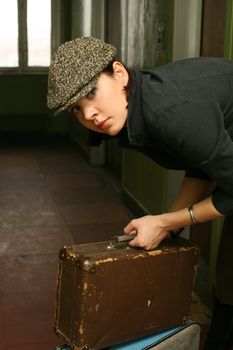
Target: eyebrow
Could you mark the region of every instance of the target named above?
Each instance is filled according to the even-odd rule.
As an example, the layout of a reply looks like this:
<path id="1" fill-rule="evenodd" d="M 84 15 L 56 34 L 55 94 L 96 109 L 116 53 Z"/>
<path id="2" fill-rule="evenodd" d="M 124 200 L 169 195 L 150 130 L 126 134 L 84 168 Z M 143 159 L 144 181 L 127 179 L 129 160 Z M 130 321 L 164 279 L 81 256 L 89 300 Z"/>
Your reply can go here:
<path id="1" fill-rule="evenodd" d="M 69 112 L 70 114 L 72 107 L 68 107 L 66 110 L 66 112 Z"/>

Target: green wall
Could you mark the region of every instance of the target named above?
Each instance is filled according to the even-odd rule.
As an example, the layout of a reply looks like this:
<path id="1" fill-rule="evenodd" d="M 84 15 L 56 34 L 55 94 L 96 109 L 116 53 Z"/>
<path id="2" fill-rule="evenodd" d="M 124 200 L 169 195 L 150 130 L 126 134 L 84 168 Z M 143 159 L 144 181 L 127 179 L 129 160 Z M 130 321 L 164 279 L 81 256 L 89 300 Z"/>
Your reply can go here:
<path id="1" fill-rule="evenodd" d="M 233 0 L 227 0 L 226 11 L 226 16 L 225 35 L 224 56 L 228 59 L 233 59 Z"/>
<path id="2" fill-rule="evenodd" d="M 166 210 L 167 196 L 167 171 L 156 164 L 152 160 L 133 150 L 123 151 L 122 181 L 122 185 L 123 191 L 122 195 L 124 200 L 135 214 L 141 215 L 144 213 L 159 213 Z"/>

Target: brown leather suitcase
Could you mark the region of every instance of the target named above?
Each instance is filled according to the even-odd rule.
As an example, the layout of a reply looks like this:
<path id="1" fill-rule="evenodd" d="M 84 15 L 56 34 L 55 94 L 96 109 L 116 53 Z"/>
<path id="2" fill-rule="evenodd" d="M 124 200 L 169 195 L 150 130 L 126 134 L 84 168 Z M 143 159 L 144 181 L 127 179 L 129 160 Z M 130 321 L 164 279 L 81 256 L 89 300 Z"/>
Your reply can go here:
<path id="1" fill-rule="evenodd" d="M 196 271 L 199 249 L 193 242 L 180 238 L 173 238 L 163 241 L 157 249 L 150 251 L 128 247 L 125 243 L 112 241 L 108 242 L 100 242 L 64 247 L 60 252 L 57 287 L 57 294 L 55 324 L 55 330 L 72 349 L 101 349 L 173 327 L 184 324 L 190 317 L 191 297 Z"/>

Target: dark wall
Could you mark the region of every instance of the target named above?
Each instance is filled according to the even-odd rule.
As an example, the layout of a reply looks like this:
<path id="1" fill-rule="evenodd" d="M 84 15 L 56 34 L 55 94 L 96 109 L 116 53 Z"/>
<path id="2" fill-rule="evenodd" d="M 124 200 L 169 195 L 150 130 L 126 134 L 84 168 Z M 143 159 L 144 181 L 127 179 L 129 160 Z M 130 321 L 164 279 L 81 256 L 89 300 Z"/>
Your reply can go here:
<path id="1" fill-rule="evenodd" d="M 2 116 L 8 114 L 8 115 L 19 114 L 24 114 L 47 113 L 46 102 L 47 80 L 47 75 L 2 75 L 0 78 L 0 90 L 1 96 L 0 115 Z"/>
<path id="2" fill-rule="evenodd" d="M 69 128 L 69 119 L 62 117 L 54 117 L 52 113 L 48 110 L 46 105 L 47 85 L 47 74 L 33 75 L 21 75 L 5 74 L 0 76 L 0 93 L 1 97 L 0 112 L 0 134 L 21 133 L 47 134 L 58 133 L 66 133 Z"/>

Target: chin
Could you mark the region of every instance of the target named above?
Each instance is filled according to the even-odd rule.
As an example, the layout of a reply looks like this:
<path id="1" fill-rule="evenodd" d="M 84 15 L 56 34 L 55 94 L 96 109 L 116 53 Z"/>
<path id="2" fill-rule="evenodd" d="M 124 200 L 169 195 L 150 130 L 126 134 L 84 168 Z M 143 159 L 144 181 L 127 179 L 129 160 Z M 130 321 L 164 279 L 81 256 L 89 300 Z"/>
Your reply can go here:
<path id="1" fill-rule="evenodd" d="M 124 125 L 123 126 L 119 126 L 114 128 L 112 127 L 110 127 L 106 133 L 111 136 L 115 136 L 123 129 Z"/>
<path id="2" fill-rule="evenodd" d="M 105 133 L 108 134 L 110 136 L 116 136 L 119 132 L 121 130 L 107 130 L 109 131 Z"/>

